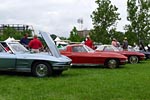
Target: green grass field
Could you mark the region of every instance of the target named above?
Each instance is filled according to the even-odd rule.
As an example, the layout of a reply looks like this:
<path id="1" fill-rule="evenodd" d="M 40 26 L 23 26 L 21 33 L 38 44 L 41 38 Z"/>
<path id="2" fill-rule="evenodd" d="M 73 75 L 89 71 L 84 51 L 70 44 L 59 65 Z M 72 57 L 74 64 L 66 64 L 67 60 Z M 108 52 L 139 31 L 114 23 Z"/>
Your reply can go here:
<path id="1" fill-rule="evenodd" d="M 148 61 L 144 61 L 138 64 L 130 65 L 132 64 L 127 64 L 123 66 L 120 68 L 115 69 L 99 68 L 72 68 L 68 70 L 63 72 L 64 73 L 60 76 L 55 76 L 51 77 L 41 78 L 32 77 L 32 75 L 24 73 L 6 73 L 0 72 L 0 100 L 150 100 L 150 60 Z"/>

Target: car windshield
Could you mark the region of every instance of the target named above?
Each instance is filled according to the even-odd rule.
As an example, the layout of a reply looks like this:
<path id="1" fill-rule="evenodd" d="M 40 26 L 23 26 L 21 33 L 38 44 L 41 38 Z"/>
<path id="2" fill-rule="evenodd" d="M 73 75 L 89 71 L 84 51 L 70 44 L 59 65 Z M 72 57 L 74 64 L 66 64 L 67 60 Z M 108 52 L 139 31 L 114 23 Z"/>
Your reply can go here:
<path id="1" fill-rule="evenodd" d="M 13 51 L 17 53 L 17 52 L 20 53 L 28 52 L 28 51 L 24 46 L 19 43 L 8 43 L 10 47 L 12 50 Z"/>
<path id="2" fill-rule="evenodd" d="M 94 52 L 94 50 L 89 47 L 85 45 L 81 45 L 77 46 L 73 46 L 72 49 L 73 52 Z"/>
<path id="3" fill-rule="evenodd" d="M 120 51 L 118 48 L 110 45 L 111 46 L 103 46 L 103 50 L 106 51 Z M 99 48 L 101 48 L 100 46 Z"/>
<path id="4" fill-rule="evenodd" d="M 120 51 L 122 50 L 116 47 L 112 46 L 112 49 L 115 51 Z"/>
<path id="5" fill-rule="evenodd" d="M 4 49 L 0 43 L 0 52 L 6 52 Z"/>
<path id="6" fill-rule="evenodd" d="M 93 52 L 95 51 L 91 48 L 85 45 L 84 44 L 84 48 L 88 51 L 86 52 Z"/>
<path id="7" fill-rule="evenodd" d="M 82 46 L 73 46 L 72 50 L 73 48 L 73 52 L 87 52 L 87 50 Z"/>

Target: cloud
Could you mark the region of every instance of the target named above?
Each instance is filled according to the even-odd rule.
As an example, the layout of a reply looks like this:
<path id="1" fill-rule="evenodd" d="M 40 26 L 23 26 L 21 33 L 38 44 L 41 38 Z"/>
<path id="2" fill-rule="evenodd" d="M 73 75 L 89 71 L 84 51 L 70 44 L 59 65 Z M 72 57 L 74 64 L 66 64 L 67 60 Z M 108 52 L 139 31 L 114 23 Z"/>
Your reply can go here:
<path id="1" fill-rule="evenodd" d="M 77 23 L 77 19 L 82 18 L 83 20 L 83 29 L 91 29 L 92 27 L 92 19 L 89 17 L 96 8 L 96 5 L 94 1 L 94 0 L 50 0 L 4 0 L 0 0 L 0 10 L 1 14 L 0 19 L 1 24 L 26 24 L 33 25 L 33 27 L 37 30 L 47 31 L 47 32 L 61 36 L 68 37 L 69 37 L 70 32 L 75 25 L 79 30 L 79 24 Z M 116 0 L 111 0 L 114 1 Z"/>

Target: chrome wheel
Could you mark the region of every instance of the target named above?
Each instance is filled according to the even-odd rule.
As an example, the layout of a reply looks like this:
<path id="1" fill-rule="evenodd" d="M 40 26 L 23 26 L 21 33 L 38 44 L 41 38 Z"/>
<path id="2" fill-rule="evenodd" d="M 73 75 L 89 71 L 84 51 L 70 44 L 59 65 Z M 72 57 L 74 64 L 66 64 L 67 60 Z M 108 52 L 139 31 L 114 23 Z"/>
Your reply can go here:
<path id="1" fill-rule="evenodd" d="M 36 72 L 39 77 L 43 77 L 47 75 L 48 73 L 48 69 L 46 65 L 44 64 L 38 64 L 36 68 Z"/>
<path id="2" fill-rule="evenodd" d="M 40 62 L 42 61 L 38 62 L 34 63 L 34 64 L 32 68 L 32 72 L 34 76 L 39 77 L 43 77 L 48 76 L 52 74 L 52 72 L 51 68 L 49 64 L 45 62 Z"/>
<path id="3" fill-rule="evenodd" d="M 139 58 L 136 56 L 130 56 L 129 59 L 129 63 L 134 64 L 138 63 L 139 62 Z"/>
<path id="4" fill-rule="evenodd" d="M 112 69 L 118 67 L 118 61 L 114 59 L 111 59 L 107 61 L 107 67 Z"/>

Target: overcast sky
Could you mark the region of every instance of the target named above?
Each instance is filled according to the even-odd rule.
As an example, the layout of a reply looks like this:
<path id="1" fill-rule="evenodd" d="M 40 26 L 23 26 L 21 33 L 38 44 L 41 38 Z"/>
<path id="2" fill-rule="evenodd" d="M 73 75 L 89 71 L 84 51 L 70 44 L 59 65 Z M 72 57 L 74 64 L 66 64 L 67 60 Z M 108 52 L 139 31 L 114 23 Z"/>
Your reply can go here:
<path id="1" fill-rule="evenodd" d="M 81 29 L 81 27 L 78 22 L 77 24 L 77 19 L 82 18 L 83 20 L 83 24 L 82 29 L 91 29 L 92 27 L 92 18 L 91 20 L 90 16 L 97 6 L 95 3 L 95 0 L 0 0 L 0 24 L 26 24 L 33 25 L 34 29 L 49 32 L 49 33 L 59 35 L 57 36 L 69 37 L 70 32 L 75 25 L 78 29 Z M 119 8 L 118 11 L 118 12 L 122 14 L 120 16 L 122 19 L 118 24 L 117 30 L 121 31 L 123 30 L 123 26 L 127 23 L 126 18 L 126 1 L 128 0 L 111 0 L 113 5 L 115 5 Z"/>

